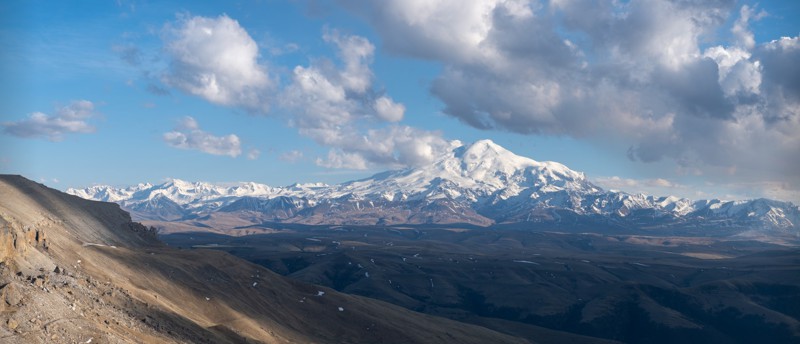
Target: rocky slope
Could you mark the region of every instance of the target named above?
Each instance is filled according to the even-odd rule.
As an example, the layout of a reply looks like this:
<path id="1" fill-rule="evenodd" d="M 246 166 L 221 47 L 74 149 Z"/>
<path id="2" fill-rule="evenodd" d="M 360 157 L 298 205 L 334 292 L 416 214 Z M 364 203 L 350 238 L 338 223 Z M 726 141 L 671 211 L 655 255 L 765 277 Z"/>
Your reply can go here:
<path id="1" fill-rule="evenodd" d="M 263 184 L 245 183 L 229 186 L 198 182 L 187 182 L 175 179 L 159 185 L 143 184 L 121 189 L 105 186 L 96 186 L 84 189 L 68 189 L 68 193 L 89 199 L 117 202 L 132 212 L 137 219 L 168 221 L 193 219 L 219 213 L 254 219 L 253 223 L 270 222 L 285 222 L 311 224 L 389 224 L 466 223 L 484 226 L 501 223 L 559 223 L 565 220 L 590 224 L 612 224 L 619 227 L 639 228 L 643 227 L 680 228 L 708 227 L 796 233 L 800 222 L 800 208 L 790 203 L 764 199 L 741 201 L 704 200 L 696 201 L 674 197 L 657 197 L 604 190 L 588 181 L 585 175 L 556 162 L 541 162 L 519 156 L 488 140 L 482 140 L 467 146 L 454 141 L 450 151 L 438 157 L 431 165 L 381 173 L 368 178 L 336 185 L 314 184 L 298 184 L 286 187 L 271 187 Z"/>
<path id="2" fill-rule="evenodd" d="M 161 244 L 152 230 L 131 221 L 130 216 L 115 204 L 85 200 L 56 191 L 18 176 L 2 175 L 0 179 L 0 343 L 228 343 L 393 342 L 525 342 L 481 327 L 416 313 L 378 301 L 338 293 L 332 290 L 286 279 L 255 265 L 218 251 L 172 249 Z"/>

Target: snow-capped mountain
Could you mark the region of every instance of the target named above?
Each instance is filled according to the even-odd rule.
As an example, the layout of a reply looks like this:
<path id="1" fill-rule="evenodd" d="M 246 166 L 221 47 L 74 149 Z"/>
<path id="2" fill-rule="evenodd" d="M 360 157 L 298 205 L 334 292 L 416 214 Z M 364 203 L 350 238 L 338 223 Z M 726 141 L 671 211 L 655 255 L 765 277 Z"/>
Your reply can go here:
<path id="1" fill-rule="evenodd" d="M 118 202 L 132 198 L 133 194 L 139 191 L 152 188 L 154 186 L 149 183 L 145 183 L 123 188 L 116 188 L 105 185 L 92 186 L 84 189 L 74 189 L 70 188 L 68 191 L 72 194 L 87 199 L 109 202 Z"/>
<path id="2" fill-rule="evenodd" d="M 580 193 L 593 193 L 601 190 L 587 181 L 583 173 L 573 171 L 561 164 L 554 162 L 540 162 L 516 155 L 489 140 L 481 140 L 469 146 L 462 145 L 457 140 L 452 144 L 452 148 L 448 153 L 441 156 L 428 166 L 385 172 L 360 181 L 347 182 L 336 187 L 336 193 L 378 197 L 391 201 L 406 199 L 449 199 L 480 204 L 502 200 L 517 196 L 525 190 L 532 189 L 545 193 L 565 191 Z"/>
<path id="3" fill-rule="evenodd" d="M 159 185 L 143 184 L 120 189 L 107 186 L 95 186 L 84 189 L 70 189 L 66 192 L 88 199 L 117 202 L 140 218 L 170 221 L 216 213 L 243 214 L 263 222 L 291 222 L 321 224 L 470 223 L 481 225 L 500 223 L 532 222 L 559 223 L 570 217 L 571 221 L 587 220 L 635 227 L 672 226 L 695 227 L 712 226 L 735 227 L 745 229 L 765 229 L 796 230 L 800 221 L 800 208 L 790 203 L 763 199 L 744 201 L 703 200 L 696 201 L 675 197 L 657 197 L 604 190 L 588 181 L 585 175 L 556 162 L 541 162 L 515 154 L 489 140 L 480 140 L 468 146 L 454 140 L 450 150 L 426 166 L 384 172 L 365 179 L 334 185 L 316 183 L 276 187 L 250 182 L 224 185 L 173 179 Z"/>

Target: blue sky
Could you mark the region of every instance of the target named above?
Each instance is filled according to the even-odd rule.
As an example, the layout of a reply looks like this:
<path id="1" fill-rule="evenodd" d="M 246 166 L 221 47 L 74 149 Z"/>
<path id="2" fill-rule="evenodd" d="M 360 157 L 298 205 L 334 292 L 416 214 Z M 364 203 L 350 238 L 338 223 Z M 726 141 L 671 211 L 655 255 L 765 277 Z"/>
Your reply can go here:
<path id="1" fill-rule="evenodd" d="M 774 198 L 800 202 L 800 74 L 796 62 L 800 56 L 800 5 L 795 1 L 699 1 L 695 2 L 478 0 L 474 1 L 265 1 L 232 2 L 100 1 L 93 2 L 11 1 L 0 3 L 0 67 L 2 71 L 0 118 L 0 172 L 20 174 L 59 189 L 97 184 L 126 185 L 174 178 L 211 182 L 254 181 L 274 185 L 320 181 L 334 184 L 388 169 L 423 164 L 446 148 L 449 140 L 473 141 L 488 138 L 522 156 L 561 162 L 607 188 L 699 198 Z"/>

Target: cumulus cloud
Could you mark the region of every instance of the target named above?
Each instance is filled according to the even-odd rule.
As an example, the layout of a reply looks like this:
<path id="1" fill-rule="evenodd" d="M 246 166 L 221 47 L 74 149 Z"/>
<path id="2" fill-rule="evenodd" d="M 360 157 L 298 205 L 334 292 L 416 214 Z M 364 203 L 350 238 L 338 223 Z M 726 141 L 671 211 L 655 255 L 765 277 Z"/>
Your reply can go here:
<path id="1" fill-rule="evenodd" d="M 31 113 L 27 118 L 14 122 L 6 122 L 2 123 L 3 131 L 7 134 L 19 137 L 28 138 L 44 138 L 51 141 L 59 141 L 63 140 L 65 134 L 76 133 L 91 133 L 95 131 L 95 127 L 88 123 L 88 120 L 96 116 L 94 104 L 86 100 L 73 101 L 68 105 L 56 108 L 56 112 L 53 116 L 38 112 Z"/>
<path id="2" fill-rule="evenodd" d="M 756 9 L 744 4 L 740 9 L 739 13 L 739 17 L 732 26 L 731 31 L 737 39 L 737 43 L 747 49 L 752 49 L 755 45 L 754 35 L 749 28 L 749 22 L 751 19 L 760 20 L 768 14 L 763 10 L 756 13 Z"/>
<path id="3" fill-rule="evenodd" d="M 197 16 L 180 18 L 177 22 L 166 26 L 164 31 L 165 49 L 169 58 L 169 68 L 162 80 L 167 84 L 217 104 L 241 107 L 254 112 L 266 112 L 268 107 L 267 93 L 274 85 L 274 81 L 270 78 L 267 66 L 259 62 L 259 47 L 247 32 L 238 22 L 225 15 L 214 18 Z"/>
<path id="4" fill-rule="evenodd" d="M 163 134 L 164 141 L 170 146 L 181 149 L 195 150 L 214 155 L 226 155 L 235 158 L 242 153 L 240 138 L 236 135 L 232 134 L 224 136 L 216 136 L 201 129 L 198 123 L 194 118 L 187 116 L 182 119 L 174 129 L 175 130 Z"/>
<path id="5" fill-rule="evenodd" d="M 279 84 L 276 77 L 270 75 L 266 63 L 259 59 L 260 48 L 271 53 L 270 47 L 260 47 L 237 21 L 223 15 L 218 17 L 185 16 L 165 26 L 163 38 L 169 64 L 162 78 L 163 83 L 218 104 L 240 108 L 259 114 L 268 114 L 270 105 L 277 105 L 289 125 L 321 145 L 332 148 L 329 155 L 316 160 L 319 165 L 334 168 L 366 169 L 378 165 L 397 167 L 423 163 L 448 145 L 438 132 L 425 131 L 398 124 L 404 117 L 407 108 L 374 85 L 374 75 L 370 66 L 375 55 L 375 46 L 362 36 L 342 34 L 335 30 L 325 30 L 321 39 L 334 48 L 336 59 L 316 58 L 308 65 L 291 68 L 286 84 Z M 167 140 L 185 146 L 186 130 L 175 130 Z M 123 46 L 117 49 L 126 60 L 135 61 L 136 51 Z M 151 84 L 147 89 L 154 94 L 168 94 L 168 91 Z M 294 159 L 298 157 L 286 156 L 281 158 Z"/>
<path id="6" fill-rule="evenodd" d="M 340 149 L 331 149 L 326 158 L 316 158 L 316 164 L 323 167 L 340 169 L 341 168 L 362 170 L 368 168 L 368 163 L 364 157 L 357 153 L 346 152 Z"/>
<path id="7" fill-rule="evenodd" d="M 395 103 L 390 97 L 382 96 L 375 100 L 374 106 L 377 116 L 382 119 L 389 122 L 399 122 L 403 118 L 405 110 L 405 106 L 403 104 Z"/>
<path id="8" fill-rule="evenodd" d="M 375 165 L 397 167 L 425 165 L 451 147 L 450 143 L 443 139 L 440 133 L 427 131 L 407 126 L 394 125 L 385 128 L 369 130 L 357 137 L 347 136 L 345 131 L 330 144 L 334 148 L 330 150 L 327 159 L 317 159 L 317 164 L 326 167 L 358 169 L 366 169 Z"/>
<path id="9" fill-rule="evenodd" d="M 326 59 L 317 60 L 309 66 L 298 66 L 294 68 L 291 82 L 279 97 L 281 106 L 291 114 L 290 123 L 302 134 L 331 149 L 327 157 L 316 159 L 318 165 L 331 168 L 366 169 L 374 165 L 393 166 L 405 166 L 422 164 L 431 161 L 436 154 L 447 148 L 448 144 L 438 132 L 431 132 L 392 123 L 402 120 L 406 108 L 387 95 L 378 93 L 374 88 L 372 71 L 369 66 L 374 55 L 374 47 L 366 38 L 341 34 L 334 31 L 325 33 L 324 40 L 336 48 L 340 64 Z"/>
<path id="10" fill-rule="evenodd" d="M 346 7 L 367 19 L 380 35 L 388 52 L 441 62 L 444 69 L 431 85 L 431 93 L 444 103 L 443 112 L 476 128 L 539 135 L 564 135 L 596 142 L 628 145 L 629 158 L 639 161 L 673 160 L 680 168 L 700 169 L 709 175 L 719 174 L 744 179 L 800 177 L 800 134 L 800 73 L 797 36 L 760 44 L 756 42 L 748 24 L 763 17 L 764 13 L 748 6 L 738 7 L 733 0 L 697 1 L 667 1 L 563 0 L 544 2 L 521 0 L 478 0 L 467 3 L 456 0 L 420 1 L 391 0 L 387 1 L 342 0 Z M 705 48 L 727 24 L 733 40 Z"/>
<path id="11" fill-rule="evenodd" d="M 366 38 L 354 35 L 340 35 L 337 31 L 327 32 L 323 35 L 323 39 L 327 42 L 335 44 L 337 48 L 337 55 L 344 64 L 344 68 L 335 73 L 338 83 L 346 90 L 361 94 L 367 92 L 371 86 L 373 74 L 368 65 L 371 63 L 375 48 Z"/>

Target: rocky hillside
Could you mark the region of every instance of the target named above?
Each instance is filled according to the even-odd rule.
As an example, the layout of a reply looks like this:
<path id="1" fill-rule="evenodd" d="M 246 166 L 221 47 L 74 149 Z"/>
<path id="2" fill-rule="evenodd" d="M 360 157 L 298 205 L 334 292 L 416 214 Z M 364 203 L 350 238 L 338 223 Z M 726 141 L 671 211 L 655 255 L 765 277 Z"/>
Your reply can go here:
<path id="1" fill-rule="evenodd" d="M 112 203 L 90 201 L 64 194 L 18 176 L 0 176 L 0 343 L 277 343 L 344 342 L 384 342 L 388 343 L 435 342 L 483 343 L 492 342 L 526 342 L 481 327 L 421 314 L 374 300 L 341 294 L 329 289 L 286 279 L 263 268 L 218 251 L 171 249 L 157 241 L 153 230 L 132 222 L 128 214 Z"/>

